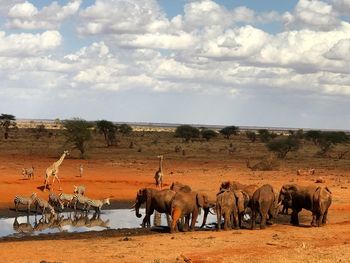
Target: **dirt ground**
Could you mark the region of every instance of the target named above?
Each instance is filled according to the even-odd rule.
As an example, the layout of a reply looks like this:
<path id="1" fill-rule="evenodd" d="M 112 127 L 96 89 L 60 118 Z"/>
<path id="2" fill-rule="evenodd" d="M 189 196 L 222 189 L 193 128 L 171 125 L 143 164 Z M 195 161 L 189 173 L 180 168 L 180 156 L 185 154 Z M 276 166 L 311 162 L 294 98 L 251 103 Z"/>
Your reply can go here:
<path id="1" fill-rule="evenodd" d="M 246 229 L 227 231 L 201 231 L 171 234 L 154 231 L 135 232 L 131 231 L 104 231 L 100 233 L 70 234 L 66 237 L 58 235 L 44 238 L 40 236 L 21 240 L 5 239 L 0 242 L 0 262 L 39 262 L 43 260 L 49 262 L 133 262 L 301 262 L 350 262 L 350 171 L 346 169 L 317 170 L 315 175 L 297 176 L 294 169 L 266 172 L 250 171 L 242 160 L 208 160 L 164 159 L 164 179 L 166 188 L 175 180 L 191 185 L 194 190 L 207 192 L 210 199 L 214 200 L 220 183 L 225 180 L 237 180 L 243 183 L 252 183 L 260 185 L 270 182 L 278 192 L 282 184 L 292 182 L 304 185 L 313 184 L 317 177 L 322 176 L 333 193 L 333 203 L 329 212 L 329 223 L 323 228 L 310 228 L 311 212 L 302 212 L 300 228 L 288 224 L 289 216 L 279 215 L 277 223 L 264 230 L 251 231 Z M 96 198 L 111 197 L 114 207 L 131 205 L 138 189 L 145 187 L 154 187 L 154 174 L 158 166 L 157 159 L 142 158 L 132 161 L 126 159 L 119 161 L 104 159 L 95 159 L 83 160 L 66 158 L 60 168 L 59 175 L 63 192 L 71 193 L 74 185 L 86 185 L 88 196 Z M 13 215 L 13 199 L 16 194 L 29 195 L 33 192 L 46 199 L 49 193 L 41 191 L 46 167 L 57 159 L 31 155 L 30 162 L 35 163 L 35 180 L 22 179 L 21 170 L 28 162 L 28 156 L 17 154 L 1 154 L 0 159 L 0 200 L 1 216 Z M 84 177 L 78 177 L 80 164 L 84 165 Z M 57 192 L 59 185 L 56 181 L 53 189 Z"/>

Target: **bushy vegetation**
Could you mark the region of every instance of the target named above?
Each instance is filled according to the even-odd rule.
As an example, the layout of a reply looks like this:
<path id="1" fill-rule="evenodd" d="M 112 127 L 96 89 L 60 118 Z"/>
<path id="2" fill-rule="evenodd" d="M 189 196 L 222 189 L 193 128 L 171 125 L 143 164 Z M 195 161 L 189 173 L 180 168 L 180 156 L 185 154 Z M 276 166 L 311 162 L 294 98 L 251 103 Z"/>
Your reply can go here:
<path id="1" fill-rule="evenodd" d="M 246 131 L 246 133 L 245 133 L 247 138 L 252 142 L 255 142 L 257 138 L 257 134 L 254 132 L 250 131 Z"/>
<path id="2" fill-rule="evenodd" d="M 63 121 L 63 127 L 65 128 L 64 133 L 64 134 L 66 138 L 66 143 L 73 145 L 73 147 L 79 150 L 81 154 L 81 158 L 85 158 L 85 154 L 88 142 L 90 141 L 92 137 L 91 133 L 91 129 L 93 126 L 93 124 L 83 119 L 77 118 L 73 118 L 75 119 L 67 120 Z"/>
<path id="3" fill-rule="evenodd" d="M 200 130 L 192 126 L 188 125 L 181 125 L 177 127 L 175 131 L 175 137 L 177 137 L 181 138 L 185 141 L 188 142 L 192 139 L 194 138 L 198 138 L 200 134 Z"/>
<path id="4" fill-rule="evenodd" d="M 100 120 L 96 122 L 96 125 L 99 132 L 104 135 L 104 137 L 107 147 L 111 146 L 115 143 L 116 139 L 116 134 L 118 127 L 113 122 L 105 120 Z"/>
<path id="5" fill-rule="evenodd" d="M 121 124 L 120 126 L 119 124 L 118 130 L 123 136 L 131 134 L 131 133 L 133 130 L 131 126 L 127 124 Z"/>
<path id="6" fill-rule="evenodd" d="M 15 128 L 16 128 L 16 119 L 14 115 L 8 114 L 1 114 L 0 117 L 0 125 L 1 127 L 4 131 L 4 139 L 8 139 L 9 135 L 9 133 L 10 129 Z"/>
<path id="7" fill-rule="evenodd" d="M 258 132 L 258 136 L 260 140 L 260 141 L 265 143 L 268 142 L 274 138 L 277 137 L 277 134 L 274 133 L 269 131 L 270 130 L 264 129 L 259 129 Z"/>
<path id="8" fill-rule="evenodd" d="M 266 144 L 268 150 L 273 152 L 276 153 L 277 157 L 280 158 L 285 158 L 288 153 L 291 152 L 296 151 L 299 149 L 300 143 L 297 139 L 291 136 L 287 136 L 289 137 L 282 138 L 278 138 L 271 141 Z"/>
<path id="9" fill-rule="evenodd" d="M 319 155 L 324 155 L 328 153 L 331 148 L 338 144 L 347 142 L 349 141 L 349 137 L 345 132 L 339 131 L 327 131 L 311 130 L 307 132 L 306 131 L 305 137 L 306 139 L 311 141 L 317 146 L 320 148 Z"/>
<path id="10" fill-rule="evenodd" d="M 201 135 L 203 139 L 204 138 L 208 141 L 213 138 L 217 137 L 217 132 L 216 132 L 213 130 L 207 129 L 205 129 L 201 131 Z"/>
<path id="11" fill-rule="evenodd" d="M 233 126 L 227 126 L 220 130 L 220 134 L 225 135 L 223 136 L 227 139 L 229 139 L 231 135 L 237 135 L 239 131 L 239 127 Z"/>

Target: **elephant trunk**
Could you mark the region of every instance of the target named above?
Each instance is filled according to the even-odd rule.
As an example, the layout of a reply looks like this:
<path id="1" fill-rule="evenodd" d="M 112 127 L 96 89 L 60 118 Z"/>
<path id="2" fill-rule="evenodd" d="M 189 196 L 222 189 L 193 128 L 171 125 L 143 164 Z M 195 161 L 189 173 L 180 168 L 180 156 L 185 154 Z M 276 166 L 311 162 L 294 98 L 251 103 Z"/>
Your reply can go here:
<path id="1" fill-rule="evenodd" d="M 202 208 L 204 209 L 204 213 L 203 220 L 202 224 L 200 228 L 203 228 L 205 226 L 208 214 L 210 210 L 210 208 L 208 207 L 206 208 Z"/>
<path id="2" fill-rule="evenodd" d="M 140 218 L 143 216 L 139 213 L 139 209 L 141 205 L 140 203 L 136 202 L 135 205 L 135 213 L 136 217 Z"/>

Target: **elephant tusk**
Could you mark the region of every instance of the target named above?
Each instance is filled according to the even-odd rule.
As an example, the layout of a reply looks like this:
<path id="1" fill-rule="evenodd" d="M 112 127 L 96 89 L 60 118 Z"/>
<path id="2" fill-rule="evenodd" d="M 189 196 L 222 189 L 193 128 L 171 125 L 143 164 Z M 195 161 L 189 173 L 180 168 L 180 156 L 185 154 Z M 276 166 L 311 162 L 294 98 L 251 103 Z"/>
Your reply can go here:
<path id="1" fill-rule="evenodd" d="M 130 208 L 130 209 L 134 209 L 136 205 L 136 201 Z"/>
<path id="2" fill-rule="evenodd" d="M 209 213 L 213 215 L 214 215 L 216 214 L 209 209 Z"/>

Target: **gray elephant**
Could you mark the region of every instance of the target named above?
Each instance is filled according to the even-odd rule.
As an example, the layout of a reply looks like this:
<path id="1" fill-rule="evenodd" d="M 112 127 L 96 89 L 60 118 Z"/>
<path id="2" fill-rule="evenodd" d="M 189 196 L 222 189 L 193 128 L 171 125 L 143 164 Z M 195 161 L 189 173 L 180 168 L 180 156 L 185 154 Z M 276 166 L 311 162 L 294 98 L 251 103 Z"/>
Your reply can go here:
<path id="1" fill-rule="evenodd" d="M 320 187 L 314 186 L 301 186 L 294 184 L 286 184 L 282 186 L 279 194 L 278 203 L 286 203 L 292 209 L 291 220 L 291 224 L 295 225 L 299 225 L 298 213 L 303 209 L 311 211 L 317 218 L 317 214 L 323 215 L 321 221 L 326 222 L 327 215 L 328 209 L 331 203 L 331 195 L 329 190 L 327 190 L 328 188 L 316 190 Z M 311 222 L 315 225 L 316 219 Z"/>
<path id="2" fill-rule="evenodd" d="M 236 230 L 238 227 L 238 209 L 236 203 L 236 197 L 233 191 L 227 190 L 223 190 L 217 194 L 216 204 L 217 224 L 217 229 L 220 230 L 221 228 L 221 220 L 223 216 L 224 218 L 224 230 L 227 230 L 234 227 Z"/>
<path id="3" fill-rule="evenodd" d="M 238 217 L 239 227 L 242 228 L 242 220 L 247 208 L 248 208 L 250 200 L 249 196 L 245 191 L 241 190 L 233 190 L 233 191 L 235 198 L 235 204 L 237 208 L 238 212 Z"/>
<path id="4" fill-rule="evenodd" d="M 322 225 L 326 224 L 327 218 L 328 210 L 332 202 L 332 194 L 328 187 L 318 187 L 315 192 L 313 196 L 313 209 L 312 211 L 313 215 L 313 219 L 311 225 L 320 227 Z"/>
<path id="5" fill-rule="evenodd" d="M 176 192 L 168 189 L 160 190 L 149 188 L 144 188 L 138 190 L 136 197 L 135 204 L 131 207 L 135 209 L 135 213 L 138 218 L 142 216 L 139 212 L 140 206 L 144 203 L 146 203 L 146 210 L 144 218 L 142 223 L 142 227 L 150 227 L 150 217 L 155 210 L 160 213 L 165 213 L 169 216 L 171 212 L 171 203 L 174 197 Z"/>
<path id="6" fill-rule="evenodd" d="M 234 190 L 242 190 L 249 195 L 249 199 L 251 199 L 254 193 L 258 188 L 258 186 L 253 184 L 249 185 L 242 184 L 236 181 L 225 181 L 224 183 L 223 181 L 220 187 L 220 191 L 224 189 L 233 191 Z"/>
<path id="7" fill-rule="evenodd" d="M 192 218 L 190 230 L 194 231 L 195 224 L 199 213 L 200 208 L 202 208 L 209 211 L 209 208 L 213 206 L 213 205 L 209 203 L 207 195 L 202 193 L 192 192 L 187 193 L 183 192 L 177 192 L 172 201 L 171 206 L 171 212 L 172 220 L 171 227 L 170 231 L 173 232 L 177 231 L 176 225 L 179 219 L 184 216 L 185 218 L 185 225 L 183 231 L 187 231 L 189 227 L 190 216 Z M 203 226 L 205 223 L 203 217 Z"/>
<path id="8" fill-rule="evenodd" d="M 192 191 L 191 187 L 189 186 L 176 181 L 175 183 L 174 181 L 170 187 L 170 190 L 172 190 L 176 192 L 187 192 L 187 193 Z"/>
<path id="9" fill-rule="evenodd" d="M 263 229 L 266 227 L 266 223 L 267 219 L 272 220 L 276 215 L 277 208 L 276 205 L 276 199 L 274 191 L 272 186 L 268 184 L 265 184 L 256 190 L 253 195 L 251 202 L 252 215 L 251 224 L 251 229 L 255 229 L 256 219 L 258 213 L 259 213 L 261 217 L 260 228 Z"/>

